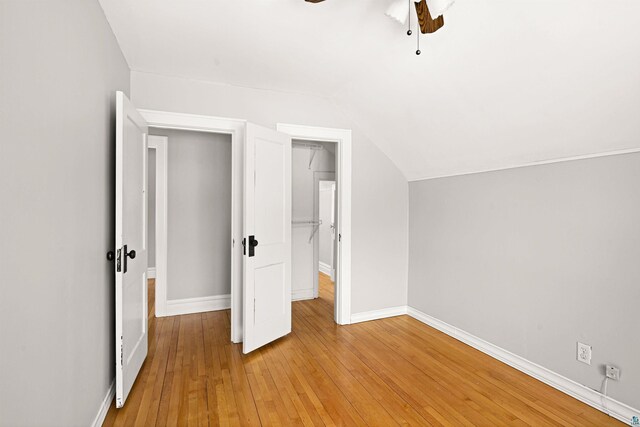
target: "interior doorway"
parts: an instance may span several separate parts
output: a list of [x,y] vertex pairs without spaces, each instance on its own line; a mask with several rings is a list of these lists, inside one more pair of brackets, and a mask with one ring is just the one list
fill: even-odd
[[[296,286],[297,277],[301,277],[302,283],[306,283],[310,276],[314,283],[312,296],[305,295],[304,299],[317,298],[321,293],[319,287],[319,241],[316,234],[320,226],[319,203],[320,181],[335,181],[334,204],[334,262],[332,266],[334,270],[333,293],[334,320],[339,325],[351,324],[351,139],[351,130],[284,124],[279,123],[276,130],[289,134],[292,139],[294,156],[298,153],[300,161],[292,160],[292,168],[301,168],[312,169],[314,176],[312,186],[304,185],[305,191],[300,192],[298,198],[303,200],[311,198],[314,211],[312,221],[300,216],[294,211],[292,228],[294,237],[297,229],[307,228],[307,246],[315,240],[312,250],[314,255],[310,263],[304,251],[296,252],[302,245],[303,240],[299,237],[297,246],[295,238],[292,243],[292,273],[294,273],[292,286]],[[296,205],[296,186],[306,183],[309,179],[297,180],[295,170],[292,174],[293,204]],[[318,161],[318,156],[324,157],[322,161]],[[310,203],[304,203],[307,209]]]
[[228,309],[231,304],[231,252],[228,245],[231,240],[232,190],[232,148],[230,135],[218,133],[176,129],[166,129],[150,127],[148,162],[148,225],[149,266],[148,277],[155,279],[155,315],[159,317]]
[[[313,299],[320,297],[320,286],[330,287],[332,296],[335,289],[336,275],[333,271],[337,261],[334,256],[337,252],[335,235],[336,223],[336,168],[337,164],[336,151],[336,141],[313,141],[292,139],[292,301]],[[335,297],[331,302],[334,319],[337,319],[335,307],[336,307]]]

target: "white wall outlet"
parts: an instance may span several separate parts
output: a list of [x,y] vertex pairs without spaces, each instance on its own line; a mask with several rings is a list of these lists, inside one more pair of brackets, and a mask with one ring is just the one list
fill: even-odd
[[586,364],[589,365],[591,364],[592,348],[590,345],[585,344],[578,342],[577,345],[577,360]]
[[606,365],[606,374],[607,378],[618,381],[620,378],[620,370],[619,368],[612,365]]

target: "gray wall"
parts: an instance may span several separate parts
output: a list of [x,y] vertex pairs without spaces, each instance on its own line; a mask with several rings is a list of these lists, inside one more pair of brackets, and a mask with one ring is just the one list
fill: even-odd
[[168,136],[168,230],[167,299],[172,300],[230,294],[231,277],[231,255],[230,251],[231,233],[231,136],[227,135],[179,130],[151,129],[150,134]]
[[114,377],[114,291],[113,264],[106,261],[104,254],[114,246],[114,119],[113,110],[114,90],[129,91],[129,69],[97,1],[67,0],[63,1],[0,1],[0,179],[0,392],[0,426],[87,426],[93,421]]
[[149,149],[148,152],[148,243],[148,268],[155,268],[156,264],[156,231],[155,226],[156,204],[156,149]]
[[[589,387],[599,390],[603,377],[602,363],[618,364],[622,371],[621,382],[609,382],[609,393],[612,397],[640,409],[640,316],[640,154],[629,154],[424,181],[410,183],[410,224],[409,305]],[[576,340],[593,346],[592,366],[576,361]]]
[[405,177],[383,152],[378,149],[360,128],[329,99],[301,94],[250,88],[136,72],[132,72],[132,98],[137,107],[167,111],[246,119],[258,124],[274,128],[278,122],[349,129],[353,129],[352,169],[352,314],[385,308],[407,305],[408,227],[408,185]]

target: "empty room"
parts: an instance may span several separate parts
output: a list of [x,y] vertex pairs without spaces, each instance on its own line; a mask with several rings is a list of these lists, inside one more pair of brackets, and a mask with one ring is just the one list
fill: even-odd
[[640,426],[640,33],[638,1],[302,0],[0,0],[0,427],[196,426]]

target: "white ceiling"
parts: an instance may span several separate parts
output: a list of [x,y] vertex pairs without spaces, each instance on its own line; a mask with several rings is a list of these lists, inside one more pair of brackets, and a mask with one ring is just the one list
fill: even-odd
[[415,56],[415,37],[406,37],[406,29],[383,15],[391,0],[328,0],[317,5],[300,0],[100,0],[127,60],[133,70],[261,88],[308,93],[334,99],[338,107],[382,149],[410,180],[520,165],[545,160],[640,147],[640,0],[458,0],[445,15],[445,27],[434,34],[421,37],[422,56]]

